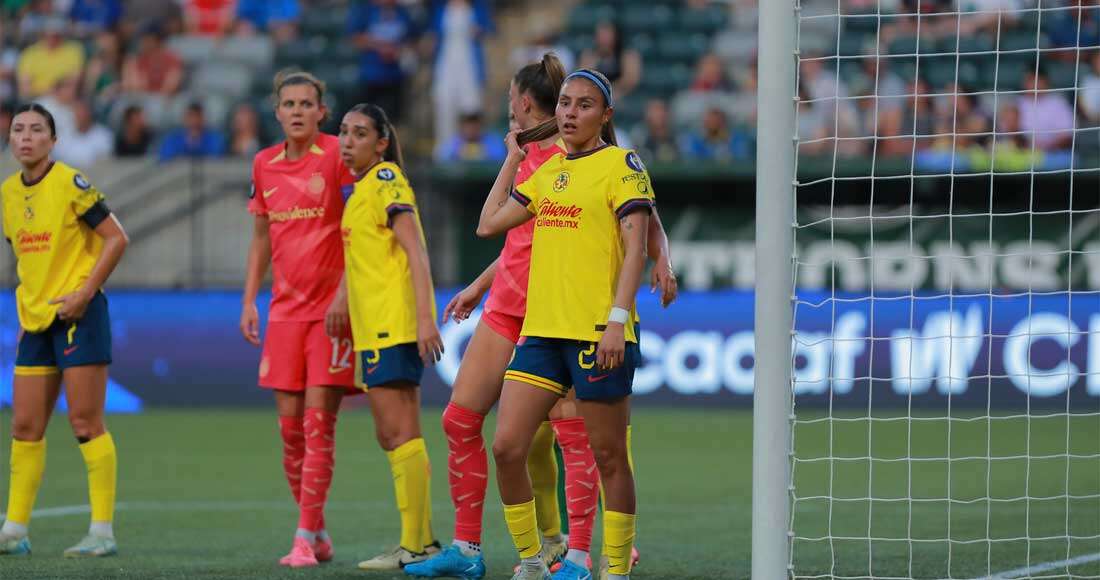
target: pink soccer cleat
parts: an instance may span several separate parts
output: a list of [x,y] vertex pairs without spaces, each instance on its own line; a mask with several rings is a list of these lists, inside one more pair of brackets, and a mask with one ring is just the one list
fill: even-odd
[[[292,549],[289,554],[280,559],[279,563],[285,566],[289,566],[295,568],[317,566],[319,562],[313,548],[307,540],[299,537],[295,537],[293,543]],[[329,555],[332,555],[330,550]]]
[[318,562],[328,562],[332,560],[334,556],[334,549],[331,537],[326,537],[324,538],[318,538],[317,542],[312,546],[315,557]]

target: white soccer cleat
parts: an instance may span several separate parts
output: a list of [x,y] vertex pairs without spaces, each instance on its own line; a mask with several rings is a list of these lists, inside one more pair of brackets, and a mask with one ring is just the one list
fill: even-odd
[[359,563],[358,568],[364,570],[397,570],[402,569],[407,565],[424,561],[441,550],[437,542],[425,547],[425,552],[416,553],[399,546],[372,558]]

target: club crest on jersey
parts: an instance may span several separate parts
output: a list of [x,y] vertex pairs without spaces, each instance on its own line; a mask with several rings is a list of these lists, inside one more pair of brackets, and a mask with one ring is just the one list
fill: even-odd
[[563,170],[558,176],[553,186],[553,190],[556,192],[562,192],[568,187],[570,179],[569,173]]
[[377,176],[379,180],[384,181],[392,181],[396,178],[394,171],[388,168],[383,168],[378,171]]
[[89,189],[92,185],[79,173],[74,175],[73,180],[75,186],[81,190],[85,190]]
[[34,219],[35,215],[33,210],[30,206],[26,206],[24,214],[25,221],[30,221]]
[[320,173],[313,173],[313,174],[308,181],[307,186],[311,194],[317,195],[323,193],[326,187],[326,182],[324,176]]
[[631,151],[632,152],[628,152],[625,158],[626,163],[633,171],[638,172],[645,172],[645,167],[640,158],[635,152]]

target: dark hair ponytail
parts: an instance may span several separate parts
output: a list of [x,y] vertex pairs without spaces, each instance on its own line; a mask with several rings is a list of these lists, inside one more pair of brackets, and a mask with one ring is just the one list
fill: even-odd
[[[556,106],[561,87],[565,77],[564,68],[556,54],[551,52],[544,54],[541,62],[528,64],[516,74],[513,81],[518,92],[529,94],[541,111],[552,116]],[[556,119],[552,118],[536,126],[520,132],[517,136],[517,142],[521,147],[529,143],[541,141],[558,134]]]
[[604,142],[614,146],[618,146],[613,119],[609,119],[608,122],[603,125],[601,129],[601,138]]
[[404,169],[404,163],[403,156],[396,130],[385,111],[377,105],[365,103],[361,103],[352,107],[348,112],[362,114],[371,119],[380,137],[388,140],[388,144],[383,154],[383,160],[395,163],[399,167]]
[[38,114],[45,119],[50,132],[51,138],[56,139],[57,133],[55,120],[51,112],[37,102],[21,104],[14,112],[12,118],[24,112],[33,112]]

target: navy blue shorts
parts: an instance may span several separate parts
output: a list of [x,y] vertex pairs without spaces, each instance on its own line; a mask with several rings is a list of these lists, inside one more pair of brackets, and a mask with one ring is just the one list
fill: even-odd
[[414,343],[405,343],[377,350],[360,351],[360,364],[357,368],[361,375],[360,385],[365,388],[384,386],[391,383],[400,382],[407,382],[416,385],[420,384],[424,369],[424,361],[419,357],[418,345]]
[[77,321],[63,321],[57,318],[45,331],[36,333],[25,332],[18,345],[15,370],[17,376],[39,376],[57,373],[71,367],[112,363],[112,342],[107,300],[103,292],[97,292],[88,305],[83,317]]
[[602,400],[619,398],[631,394],[635,369],[641,364],[641,355],[637,343],[626,342],[623,365],[611,370],[597,368],[596,361],[597,343],[564,339],[533,337],[525,337],[516,348],[512,361],[505,374],[505,379],[518,381],[548,390],[564,397],[571,385],[575,389],[577,398],[583,400]]

